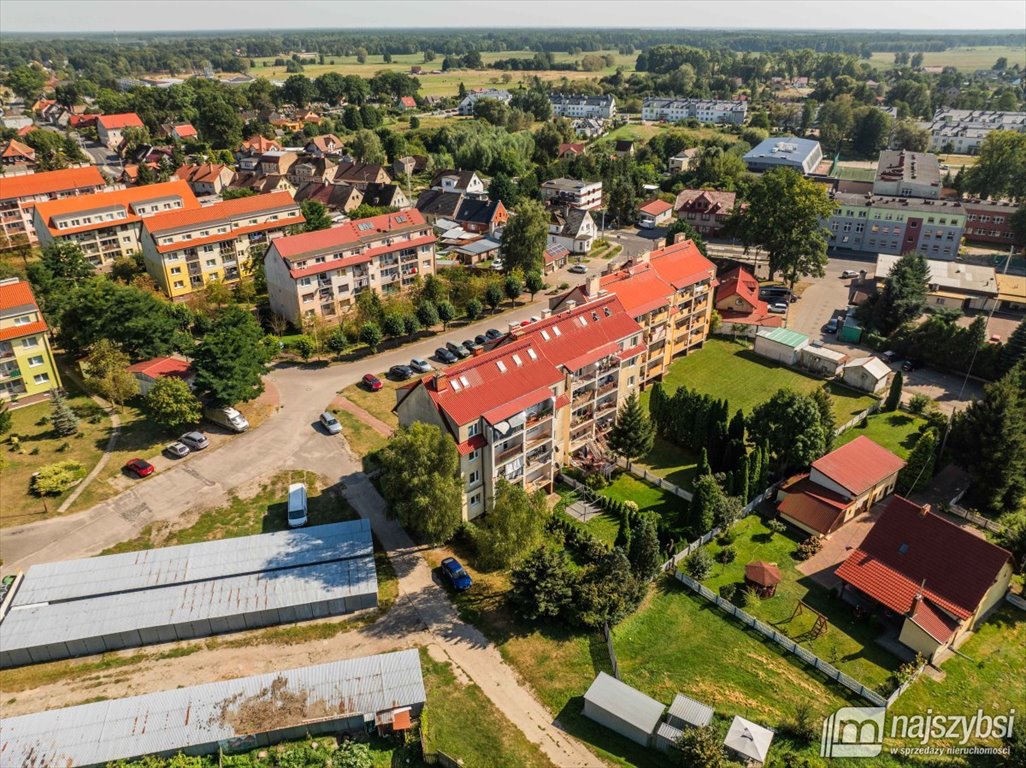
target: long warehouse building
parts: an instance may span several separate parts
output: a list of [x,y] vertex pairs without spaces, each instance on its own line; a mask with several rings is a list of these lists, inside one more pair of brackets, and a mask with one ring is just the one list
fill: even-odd
[[12,598],[10,609],[0,622],[0,667],[17,666],[343,614],[377,605],[377,584],[369,522],[360,520],[231,539],[34,566],[28,570]]
[[151,755],[169,757],[179,752],[191,755],[264,747],[281,741],[328,733],[364,731],[368,725],[394,723],[396,728],[421,714],[426,698],[418,650],[412,649],[141,695],[19,716],[0,721],[0,762],[5,766],[76,766],[84,768]]

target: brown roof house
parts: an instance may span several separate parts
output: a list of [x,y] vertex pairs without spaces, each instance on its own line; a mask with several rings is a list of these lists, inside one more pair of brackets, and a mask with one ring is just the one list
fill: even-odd
[[687,221],[701,234],[709,236],[717,236],[721,234],[724,226],[736,205],[736,193],[710,190],[683,190],[677,196],[674,207],[678,218]]
[[175,171],[175,175],[188,183],[194,194],[198,196],[221,194],[222,190],[231,184],[236,175],[234,170],[224,164],[204,163],[203,164],[183,165]]

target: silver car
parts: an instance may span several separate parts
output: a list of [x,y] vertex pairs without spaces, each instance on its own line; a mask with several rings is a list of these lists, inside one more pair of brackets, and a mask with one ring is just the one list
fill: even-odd
[[164,450],[165,454],[172,458],[180,459],[186,457],[190,452],[190,448],[183,443],[176,441],[166,446]]
[[430,373],[433,369],[430,363],[421,358],[413,358],[408,365],[415,371],[421,373]]
[[343,431],[339,422],[331,412],[323,412],[319,418],[321,424],[328,433],[332,435],[340,434]]
[[180,436],[179,441],[192,450],[201,450],[207,448],[209,444],[209,440],[203,433],[196,431],[192,431]]

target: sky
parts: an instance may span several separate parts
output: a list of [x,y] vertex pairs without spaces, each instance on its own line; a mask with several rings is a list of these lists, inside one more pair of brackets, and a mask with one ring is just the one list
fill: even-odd
[[0,39],[5,32],[102,32],[260,29],[264,30],[441,27],[570,27],[774,29],[854,29],[871,27],[892,30],[1026,30],[1026,3],[1021,0],[713,0],[1,0],[0,5]]

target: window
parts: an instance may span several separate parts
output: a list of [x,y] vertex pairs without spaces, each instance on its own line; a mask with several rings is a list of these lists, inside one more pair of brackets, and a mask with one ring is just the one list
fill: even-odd
[[181,274],[181,267],[172,267],[170,271],[171,275],[176,275]]
[[472,470],[468,475],[468,485],[473,485],[477,483],[480,479],[480,470]]
[[14,325],[18,326],[30,324],[33,320],[31,315],[23,315],[14,319]]
[[480,430],[479,428],[479,424],[475,422],[468,426],[468,436],[471,437],[478,435]]
[[480,505],[481,501],[481,493],[476,493],[470,497],[469,504],[472,508]]
[[30,337],[22,339],[22,348],[29,349],[37,347],[39,345],[39,341],[37,337]]
[[479,456],[479,451],[475,449],[475,450],[471,451],[467,456],[467,461],[473,462],[477,460]]
[[34,383],[38,385],[44,384],[49,382],[50,378],[48,373],[42,373],[34,376]]
[[180,280],[173,283],[173,287],[179,289],[184,288],[184,282]]
[[36,367],[40,366],[44,364],[44,358],[40,355],[36,355],[28,358],[28,363],[30,367]]

